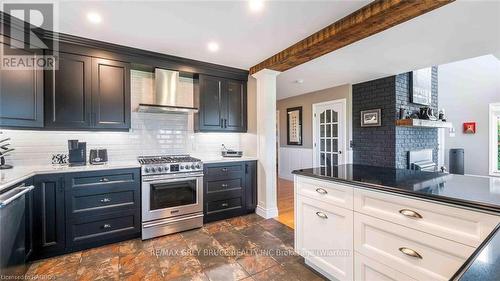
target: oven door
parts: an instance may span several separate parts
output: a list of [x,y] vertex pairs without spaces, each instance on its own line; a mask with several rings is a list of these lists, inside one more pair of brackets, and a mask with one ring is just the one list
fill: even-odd
[[188,177],[143,181],[142,188],[142,221],[148,221],[168,218],[195,213],[203,211],[203,176],[195,176],[193,177]]

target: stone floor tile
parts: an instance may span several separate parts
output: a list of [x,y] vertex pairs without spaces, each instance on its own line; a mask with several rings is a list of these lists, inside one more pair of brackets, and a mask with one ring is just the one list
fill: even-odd
[[278,265],[278,264],[272,257],[260,255],[248,255],[238,258],[237,262],[251,275],[253,275],[257,273],[265,270],[274,266]]
[[226,263],[219,265],[215,266],[205,269],[205,273],[211,281],[227,281],[240,280],[245,278],[249,276],[249,274],[237,263]]

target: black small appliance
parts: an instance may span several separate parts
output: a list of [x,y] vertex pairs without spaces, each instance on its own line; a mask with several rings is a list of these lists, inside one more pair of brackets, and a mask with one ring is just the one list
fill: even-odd
[[68,150],[69,148],[68,162],[70,166],[79,166],[86,165],[86,142],[80,142],[77,140],[68,140]]
[[91,148],[90,153],[89,161],[91,165],[97,165],[106,164],[108,160],[107,149],[92,149]]

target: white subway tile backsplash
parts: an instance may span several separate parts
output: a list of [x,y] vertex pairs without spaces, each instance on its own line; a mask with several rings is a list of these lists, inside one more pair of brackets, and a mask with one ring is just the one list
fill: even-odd
[[[98,148],[107,148],[110,161],[134,160],[141,155],[178,154],[190,153],[199,155],[204,154],[214,155],[219,154],[222,142],[228,147],[241,150],[241,137],[246,134],[230,133],[193,133],[193,115],[137,113],[137,107],[139,103],[152,103],[154,74],[140,71],[131,71],[131,101],[132,105],[131,128],[129,132],[50,131],[14,130],[3,130],[3,136],[11,138],[12,147],[16,149],[6,160],[15,165],[44,164],[51,163],[52,154],[61,153],[67,153],[67,140],[76,139],[87,142],[87,149]],[[193,91],[193,79],[181,78],[179,91]]]

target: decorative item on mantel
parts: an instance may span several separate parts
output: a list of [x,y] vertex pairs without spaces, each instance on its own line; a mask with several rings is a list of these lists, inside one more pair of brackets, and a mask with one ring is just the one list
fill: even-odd
[[[13,166],[11,165],[7,165],[5,159],[5,157],[10,155],[10,152],[14,151],[16,149],[10,148],[9,149],[10,143],[7,142],[11,139],[9,138],[0,138],[0,170],[13,168]],[[3,132],[0,132],[0,134],[3,134]]]

